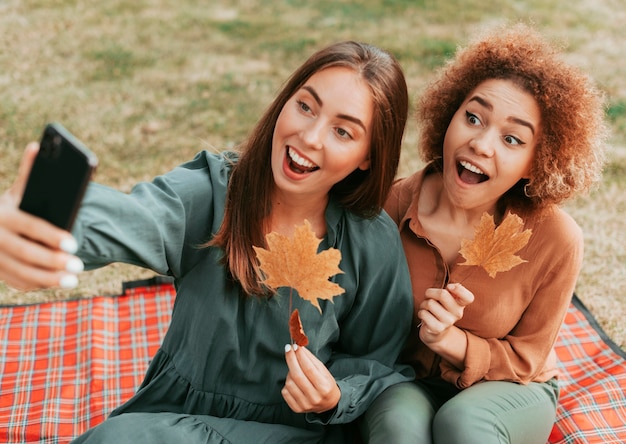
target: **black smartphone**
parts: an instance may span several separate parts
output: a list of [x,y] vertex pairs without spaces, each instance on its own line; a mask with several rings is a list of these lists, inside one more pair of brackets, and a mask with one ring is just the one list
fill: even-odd
[[49,123],[44,129],[40,144],[40,148],[32,167],[20,206],[20,209],[45,219],[63,229],[70,230],[72,226],[88,184],[98,163],[97,157],[81,142],[59,123]]

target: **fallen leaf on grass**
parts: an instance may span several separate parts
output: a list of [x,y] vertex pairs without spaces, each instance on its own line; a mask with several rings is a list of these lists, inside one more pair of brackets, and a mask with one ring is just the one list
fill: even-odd
[[459,264],[467,266],[475,265],[483,267],[493,279],[497,273],[507,271],[519,264],[527,261],[514,254],[526,245],[532,233],[530,229],[522,231],[524,221],[517,215],[509,212],[496,229],[493,217],[485,213],[481,216],[481,220],[475,231],[474,240],[462,240],[460,254],[465,258],[466,262]]
[[341,251],[332,248],[316,253],[321,240],[316,237],[309,222],[305,220],[304,224],[296,227],[294,236],[292,238],[273,232],[267,234],[266,238],[268,249],[254,247],[261,269],[266,276],[262,283],[275,290],[279,287],[290,287],[298,291],[299,296],[313,304],[321,312],[321,308],[317,299],[332,300],[332,297],[344,293],[343,288],[337,284],[329,281],[330,276],[343,272],[338,266],[341,259]]
[[303,329],[298,309],[295,309],[292,313],[290,317],[289,324],[290,335],[294,343],[300,346],[306,346],[309,342],[308,338]]

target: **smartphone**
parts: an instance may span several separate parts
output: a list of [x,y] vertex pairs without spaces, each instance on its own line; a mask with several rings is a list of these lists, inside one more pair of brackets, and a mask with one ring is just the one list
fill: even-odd
[[57,226],[69,231],[72,226],[88,184],[98,164],[98,159],[88,148],[59,123],[48,123],[44,129],[40,144],[40,148],[29,176],[22,200],[20,204],[20,209],[47,220]]

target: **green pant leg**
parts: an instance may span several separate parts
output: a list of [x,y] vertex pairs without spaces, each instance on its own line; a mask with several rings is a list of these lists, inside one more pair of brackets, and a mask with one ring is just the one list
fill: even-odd
[[436,414],[433,423],[433,443],[438,444],[500,444],[504,443],[515,444],[545,444],[555,421],[558,396],[558,385],[556,379],[545,383],[532,383],[524,385],[501,381],[490,381],[477,384],[460,392],[444,404]]
[[361,419],[359,425],[362,439],[367,444],[402,444],[431,443],[431,424],[435,409],[426,393],[413,382],[407,382],[394,385],[385,390],[368,409]]
[[370,444],[474,444],[506,443],[545,444],[555,421],[558,387],[556,380],[545,383],[532,383],[526,386],[508,382],[494,381],[480,383],[461,391],[439,379],[430,378],[416,383],[405,383],[392,386],[380,395],[360,420],[360,430],[364,442]]

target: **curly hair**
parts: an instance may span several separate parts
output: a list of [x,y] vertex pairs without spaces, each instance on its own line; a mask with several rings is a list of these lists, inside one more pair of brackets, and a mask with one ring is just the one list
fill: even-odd
[[420,155],[425,162],[439,161],[443,153],[443,141],[451,119],[467,96],[481,83],[490,79],[510,80],[534,97],[540,109],[542,130],[531,169],[530,181],[523,179],[504,196],[520,204],[536,208],[550,204],[558,204],[579,193],[587,191],[600,177],[604,162],[605,140],[608,134],[605,120],[604,95],[598,90],[589,77],[562,60],[559,48],[548,43],[539,32],[527,25],[520,23],[514,25],[496,27],[465,47],[457,49],[455,57],[442,67],[437,78],[427,88],[418,103],[417,112],[421,135],[419,145]]

